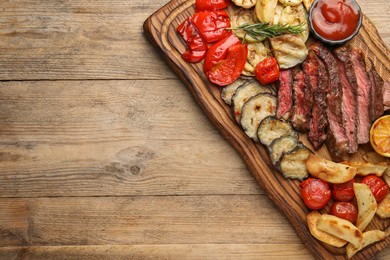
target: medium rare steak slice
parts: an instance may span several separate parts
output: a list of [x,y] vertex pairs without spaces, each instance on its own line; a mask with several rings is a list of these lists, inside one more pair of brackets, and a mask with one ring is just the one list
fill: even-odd
[[371,85],[371,93],[370,98],[371,96],[370,117],[371,121],[373,121],[382,115],[384,112],[383,87],[384,83],[383,81],[374,68],[375,67],[372,67],[369,73],[368,72]]
[[312,95],[309,87],[305,83],[305,76],[302,70],[298,70],[294,77],[293,86],[293,106],[292,115],[290,120],[294,128],[300,131],[304,132],[309,130],[309,125],[311,113],[312,101]]
[[293,78],[292,71],[289,69],[285,70],[281,70],[279,76],[278,97],[278,105],[276,114],[277,118],[282,119],[288,120],[290,118],[293,102],[292,88],[293,82]]
[[333,55],[325,46],[318,42],[310,47],[324,63],[327,69],[329,77],[329,91],[327,97],[327,116],[329,124],[328,130],[327,145],[332,157],[336,161],[341,161],[349,151],[348,139],[345,133],[342,118],[342,111],[341,107],[342,101],[342,85],[340,77],[337,59]]
[[368,73],[366,72],[364,59],[361,50],[350,46],[348,46],[351,53],[350,60],[356,76],[357,90],[357,115],[358,123],[357,127],[358,141],[359,144],[363,144],[369,142],[369,133],[371,125],[370,114],[370,104],[371,86],[369,78]]
[[[349,141],[349,153],[355,153],[358,149],[357,126],[357,93],[355,84],[350,84],[349,80],[352,82],[356,82],[353,76],[353,71],[350,70],[351,67],[348,65],[346,70],[344,65],[349,63],[350,57],[350,52],[346,46],[342,46],[334,50],[335,55],[338,59],[338,64],[343,91],[342,92],[342,107],[343,124],[345,128],[345,132],[347,137]],[[347,77],[346,71],[348,71],[348,75]]]
[[383,84],[383,101],[384,109],[385,111],[390,110],[390,81],[389,83],[388,81]]
[[322,145],[326,139],[327,131],[327,127],[328,123],[326,115],[326,94],[328,91],[329,82],[329,78],[325,66],[321,60],[317,57],[313,51],[310,51],[307,58],[303,64],[303,69],[305,76],[305,81],[310,90],[313,95],[313,102],[310,121],[309,125],[309,129],[308,138],[312,145],[315,150],[318,150]]

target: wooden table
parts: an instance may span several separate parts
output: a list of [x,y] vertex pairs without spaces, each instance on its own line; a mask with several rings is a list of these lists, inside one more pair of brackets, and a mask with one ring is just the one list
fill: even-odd
[[[0,156],[0,259],[181,259],[185,258],[216,259],[283,259],[288,258],[313,259],[286,219],[265,195],[232,147],[223,139],[201,111],[184,85],[169,69],[143,35],[142,22],[169,0],[56,0],[16,1],[2,0],[0,4]],[[362,9],[376,25],[386,44],[390,47],[390,0],[360,0]],[[379,254],[378,259],[390,259],[390,248]]]

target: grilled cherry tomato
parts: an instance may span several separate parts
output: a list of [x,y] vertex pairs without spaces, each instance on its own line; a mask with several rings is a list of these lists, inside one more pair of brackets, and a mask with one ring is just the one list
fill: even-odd
[[353,179],[349,181],[344,183],[338,184],[333,184],[332,187],[332,198],[338,201],[342,201],[347,202],[345,201],[350,201],[354,198],[355,194],[354,195],[353,185],[354,181]]
[[301,189],[301,195],[306,206],[311,209],[314,210],[320,209],[326,206],[329,201],[331,197],[331,192],[328,183],[320,179],[310,178],[307,179],[300,184]]
[[231,32],[226,28],[230,27],[230,19],[228,13],[223,10],[218,11],[203,11],[193,14],[193,21],[198,30],[204,39],[209,43],[215,42],[220,40],[224,38],[224,37]]
[[363,183],[369,186],[377,202],[381,201],[388,193],[389,191],[389,186],[379,177],[375,175],[368,175],[362,179],[362,183]]
[[217,10],[226,8],[229,5],[230,1],[228,0],[196,0],[195,5],[195,11],[197,12],[207,10]]
[[330,214],[349,221],[352,223],[355,223],[356,219],[357,219],[358,213],[357,207],[351,202],[334,202],[330,208],[329,213]]
[[233,45],[236,44],[240,43],[240,39],[233,34],[230,34],[230,35],[226,37],[220,41],[212,45],[207,52],[205,57],[204,66],[204,72],[206,72],[210,71],[214,64],[226,58],[228,48]]
[[192,20],[192,17],[188,17],[183,23],[178,26],[177,31],[182,37],[185,41],[187,45],[187,50],[182,54],[182,58],[186,61],[195,63],[201,61],[206,54],[207,48],[207,44],[198,31]]
[[274,57],[268,57],[263,60],[256,65],[255,70],[255,76],[258,81],[263,85],[265,85],[276,81],[279,77],[279,67],[277,61]]
[[236,80],[240,75],[245,65],[248,51],[247,47],[248,46],[240,43],[230,46],[227,51],[226,58],[220,61],[213,65],[210,71],[206,72],[206,74],[211,82],[217,85],[221,86],[225,86],[230,84]]

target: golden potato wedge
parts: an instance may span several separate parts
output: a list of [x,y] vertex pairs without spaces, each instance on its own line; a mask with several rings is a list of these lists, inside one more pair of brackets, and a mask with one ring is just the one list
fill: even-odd
[[356,222],[356,227],[363,231],[368,225],[371,221],[374,216],[377,209],[377,202],[368,185],[361,183],[354,183],[353,188],[357,202],[358,208],[358,216]]
[[303,0],[303,3],[307,11],[311,10],[310,9],[312,4],[313,4],[314,0]]
[[364,154],[363,155],[363,159],[367,162],[372,163],[376,164],[374,163],[388,162],[388,163],[390,162],[390,158],[385,157],[381,155],[380,155],[374,151],[370,151],[372,152],[368,152]]
[[324,214],[319,217],[317,224],[317,229],[335,236],[341,239],[349,242],[358,248],[360,246],[362,239],[362,232],[355,226],[350,222],[344,219],[332,215]]
[[330,183],[343,183],[348,181],[354,178],[357,172],[357,168],[347,165],[333,162],[311,154],[308,158],[306,162],[306,166],[309,173],[315,177],[319,178]]
[[387,194],[385,198],[378,203],[378,207],[376,213],[379,217],[383,219],[386,218],[390,217],[390,194]]
[[311,211],[307,216],[307,221],[310,232],[313,236],[319,240],[328,244],[339,248],[344,246],[348,242],[328,233],[321,231],[317,229],[317,222],[321,215],[318,211]]
[[232,0],[232,2],[236,4],[238,6],[242,7],[246,9],[248,9],[256,5],[256,0]]
[[381,177],[386,170],[388,166],[386,162],[374,164],[362,162],[344,162],[342,163],[357,168],[357,175],[360,175],[365,176],[370,174],[374,174]]
[[296,6],[302,3],[302,0],[279,0],[280,3],[286,6]]
[[385,181],[387,184],[388,185],[390,186],[390,166],[388,167],[387,168],[383,176]]
[[378,230],[372,230],[363,233],[363,238],[361,243],[359,247],[355,247],[354,245],[350,244],[347,245],[346,248],[347,257],[350,258],[354,255],[359,251],[369,245],[374,243],[385,239],[386,237],[386,233],[382,231]]
[[274,17],[276,12],[276,8],[277,6],[278,0],[258,0],[255,7],[255,12],[258,19],[262,22],[266,22],[271,23],[274,21]]

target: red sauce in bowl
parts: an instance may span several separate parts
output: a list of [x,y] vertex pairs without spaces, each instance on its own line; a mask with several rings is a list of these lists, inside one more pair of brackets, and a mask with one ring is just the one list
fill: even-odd
[[356,2],[352,0],[318,0],[313,7],[311,16],[311,20],[313,27],[317,33],[321,36],[326,39],[337,41],[342,40],[352,35],[356,30],[359,24],[360,16],[360,9]]

